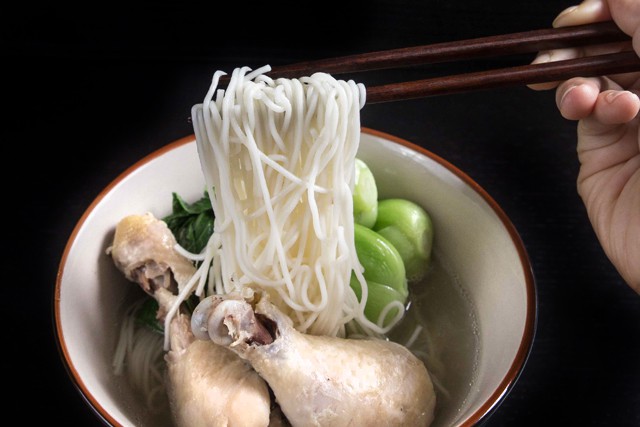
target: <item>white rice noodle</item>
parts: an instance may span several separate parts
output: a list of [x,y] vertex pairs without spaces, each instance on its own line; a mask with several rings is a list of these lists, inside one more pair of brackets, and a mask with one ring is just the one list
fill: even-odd
[[[364,312],[368,291],[355,250],[352,193],[355,176],[354,164],[360,138],[360,111],[365,99],[365,88],[350,81],[338,81],[328,74],[320,73],[298,79],[273,79],[263,74],[271,69],[267,66],[253,71],[246,67],[235,69],[226,90],[217,89],[221,72],[215,72],[211,86],[202,104],[196,105],[192,112],[199,156],[215,216],[214,233],[204,254],[191,259],[203,260],[197,292],[204,290],[204,277],[209,273],[208,290],[220,295],[249,287],[265,290],[277,306],[290,316],[297,330],[318,335],[345,336],[345,324],[354,320],[366,335],[385,334],[396,322],[383,327],[365,318]],[[358,300],[349,284],[353,270],[362,286],[362,301]],[[405,310],[400,310],[397,321]]]
[[122,375],[126,373],[126,377],[133,389],[146,399],[146,405],[150,410],[160,412],[166,404],[166,397],[164,379],[164,370],[166,366],[164,359],[164,353],[162,344],[163,340],[162,336],[156,332],[151,331],[148,327],[137,324],[136,313],[146,298],[137,301],[128,308],[122,322],[112,366],[116,375]]

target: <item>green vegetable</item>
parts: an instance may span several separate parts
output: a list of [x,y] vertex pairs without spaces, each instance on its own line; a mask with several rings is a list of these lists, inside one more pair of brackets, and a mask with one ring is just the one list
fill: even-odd
[[[358,258],[364,269],[363,275],[367,283],[368,291],[368,297],[364,312],[366,317],[373,322],[377,322],[384,308],[393,301],[398,301],[404,306],[408,296],[408,289],[404,265],[401,256],[392,244],[373,230],[359,224],[354,224],[354,234],[355,246]],[[360,300],[362,294],[360,284],[354,274],[352,274],[350,285]],[[392,309],[385,317],[382,325],[386,325],[397,315],[397,309]]]
[[[151,329],[153,331],[164,335],[164,324],[157,319],[157,313],[159,309],[159,304],[154,298],[149,296],[145,300],[137,310],[135,313],[136,322]],[[184,302],[182,306],[184,308],[190,313],[194,311],[200,300],[196,295],[192,294]]]
[[[371,321],[377,323],[384,308],[392,301],[399,301],[403,306],[406,302],[406,297],[396,290],[390,287],[367,279],[368,297],[364,312],[366,317]],[[358,299],[361,300],[361,286],[354,274],[352,275],[350,285],[356,294]],[[397,315],[398,310],[395,308],[388,311],[382,324],[384,326],[388,325],[391,320]]]
[[382,236],[392,243],[401,255],[406,269],[408,281],[416,281],[423,278],[429,266],[433,241],[433,228],[431,218],[425,210],[415,203],[404,199],[387,199],[378,202],[378,216],[373,229]]
[[355,163],[355,184],[353,194],[353,207],[354,221],[366,227],[370,228],[375,224],[377,215],[378,205],[378,194],[375,179],[371,171],[365,163],[361,160],[356,158]]
[[209,239],[213,232],[214,216],[210,200],[207,194],[193,204],[188,204],[177,194],[173,193],[173,213],[163,219],[176,238],[177,242],[184,248],[193,253],[200,253],[205,247]]
[[157,314],[159,306],[156,300],[152,298],[147,298],[136,312],[136,321],[140,324],[144,326],[148,327],[153,331],[164,335],[164,325],[157,318]]
[[355,246],[358,258],[364,269],[363,274],[368,283],[370,281],[385,285],[395,290],[405,299],[408,295],[408,288],[406,279],[405,268],[401,256],[395,247],[386,239],[374,231],[356,223],[355,226]]

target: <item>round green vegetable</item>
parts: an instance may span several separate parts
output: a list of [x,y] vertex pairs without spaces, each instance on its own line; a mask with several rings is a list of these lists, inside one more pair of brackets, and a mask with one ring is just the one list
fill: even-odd
[[355,222],[369,228],[373,227],[376,221],[378,205],[378,194],[375,179],[371,171],[365,163],[361,160],[356,158],[355,163],[355,183],[353,193],[353,213]]
[[407,275],[408,281],[417,281],[423,278],[429,266],[433,241],[433,228],[431,218],[425,210],[415,203],[404,199],[386,199],[378,202],[378,215],[373,229],[393,244],[400,254],[403,260]]
[[405,300],[408,295],[408,288],[405,269],[403,261],[397,249],[386,239],[374,231],[359,224],[355,224],[354,233],[356,251],[360,262],[364,269],[363,274],[367,282],[371,281],[388,286],[401,294]]
[[[404,305],[407,299],[396,290],[388,286],[369,280],[367,280],[368,293],[368,297],[364,312],[365,316],[372,322],[377,323],[385,307],[393,301],[398,301]],[[356,275],[352,275],[351,280],[351,286],[360,301],[362,296],[360,284],[355,276]],[[398,308],[393,308],[386,314],[382,324],[383,327],[388,325],[394,319],[398,312]]]

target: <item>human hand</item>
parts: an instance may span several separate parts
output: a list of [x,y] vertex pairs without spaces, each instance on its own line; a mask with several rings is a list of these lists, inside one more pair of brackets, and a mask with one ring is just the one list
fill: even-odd
[[[628,284],[640,295],[640,132],[639,127],[640,95],[640,73],[590,78],[575,78],[562,82],[530,86],[537,90],[556,88],[556,102],[561,115],[570,120],[578,120],[578,157],[581,165],[577,181],[578,192],[586,207],[589,218],[597,236],[606,254]],[[582,4],[567,9],[560,14],[553,23],[554,27],[571,26],[601,21],[612,20],[626,33],[633,36],[632,47],[640,56],[640,0],[585,0]],[[598,47],[541,52],[533,62],[539,63],[618,51],[630,48],[628,44],[617,43]]]

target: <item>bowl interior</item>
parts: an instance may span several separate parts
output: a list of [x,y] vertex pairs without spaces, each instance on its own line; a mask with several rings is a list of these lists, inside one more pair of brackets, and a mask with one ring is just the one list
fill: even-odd
[[[467,378],[469,388],[454,396],[440,396],[440,401],[446,403],[437,409],[434,426],[444,426],[475,423],[500,402],[524,365],[533,338],[535,310],[535,292],[532,274],[525,250],[514,228],[504,213],[488,194],[467,176],[445,161],[415,146],[408,146],[404,141],[385,135],[375,133],[367,135],[358,156],[370,166],[375,174],[381,198],[393,196],[414,200],[428,211],[433,221],[435,255],[440,259],[461,296],[469,305],[465,308],[468,316],[474,317],[472,325],[477,338],[477,349],[457,348],[449,343],[451,354],[443,356],[443,360],[455,361],[459,351],[476,351],[472,375]],[[432,325],[435,331],[446,324],[445,314],[435,314],[433,320],[443,325]],[[453,331],[449,337],[455,341],[455,331]],[[455,307],[444,307],[443,313]],[[455,366],[450,366],[449,371],[455,370]]]
[[[455,293],[463,301],[473,329],[474,348],[457,349],[459,353],[471,350],[472,369],[461,392],[442,397],[433,426],[444,426],[475,423],[499,403],[523,367],[533,336],[535,306],[534,285],[524,249],[510,222],[488,195],[467,177],[452,166],[423,150],[385,134],[365,129],[358,156],[368,163],[376,177],[381,197],[405,197],[421,204],[431,214],[435,231],[434,252],[453,284]],[[142,160],[124,173],[102,192],[87,211],[72,234],[62,259],[56,290],[55,310],[57,331],[63,358],[80,390],[99,415],[114,425],[157,425],[123,378],[113,375],[112,361],[121,315],[133,288],[113,266],[105,252],[111,241],[116,223],[127,214],[150,212],[161,218],[171,210],[171,192],[176,192],[189,201],[202,196],[204,185],[195,144],[190,136],[174,143]],[[449,351],[457,352],[454,345]]]

